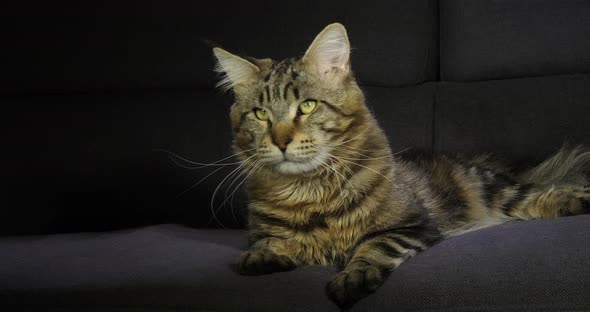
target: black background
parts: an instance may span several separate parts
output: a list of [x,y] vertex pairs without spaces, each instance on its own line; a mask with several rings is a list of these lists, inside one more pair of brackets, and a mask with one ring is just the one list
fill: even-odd
[[[586,1],[531,1],[524,4],[511,1],[484,1],[474,5],[467,1],[385,1],[362,4],[352,1],[304,1],[279,3],[272,1],[221,1],[204,4],[199,1],[119,1],[115,2],[19,1],[0,9],[0,74],[2,195],[0,233],[21,234],[105,230],[165,222],[182,223],[197,227],[221,227],[211,219],[210,195],[228,171],[223,169],[183,195],[179,195],[209,173],[209,169],[188,170],[174,164],[166,154],[153,149],[165,149],[197,162],[211,162],[229,155],[230,131],[227,115],[232,98],[214,89],[213,57],[208,42],[214,42],[233,52],[258,57],[282,58],[302,54],[318,32],[329,23],[339,21],[347,27],[352,45],[352,66],[367,95],[368,103],[391,138],[394,151],[413,146],[448,152],[494,152],[518,162],[539,160],[556,150],[564,141],[589,144],[590,75],[590,3]],[[232,206],[221,207],[218,215],[224,227],[243,227],[244,199],[240,191]],[[213,208],[219,207],[221,194]]]

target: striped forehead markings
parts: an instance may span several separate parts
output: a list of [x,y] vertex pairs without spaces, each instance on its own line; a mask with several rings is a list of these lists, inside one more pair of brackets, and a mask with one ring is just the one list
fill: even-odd
[[275,82],[275,83],[272,89],[272,95],[271,95],[273,100],[277,100],[280,95],[280,84]]
[[300,99],[299,94],[299,89],[295,87],[293,89],[293,93],[296,100],[298,101]]
[[287,100],[289,88],[293,86],[293,82],[291,81],[290,81],[285,85],[283,93],[283,99],[286,100]]
[[270,90],[269,85],[266,85],[264,88],[264,102],[270,102]]
[[259,101],[261,104],[270,102],[274,100],[287,100],[290,90],[296,100],[299,100],[300,92],[293,82],[300,74],[292,68],[295,61],[294,59],[288,59],[280,62],[273,62],[269,69],[269,71],[263,78],[264,83],[260,94],[259,95]]

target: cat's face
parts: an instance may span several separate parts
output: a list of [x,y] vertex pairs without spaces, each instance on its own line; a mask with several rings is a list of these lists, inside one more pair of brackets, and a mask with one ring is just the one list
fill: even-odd
[[246,165],[271,168],[279,173],[293,175],[311,172],[330,165],[330,158],[343,148],[342,144],[351,139],[351,128],[358,126],[359,111],[365,110],[362,93],[353,79],[349,63],[349,42],[344,27],[339,24],[331,24],[319,34],[302,58],[277,61],[266,59],[243,59],[218,48],[213,50],[219,61],[219,71],[226,74],[220,85],[234,91],[235,101],[231,109],[231,118],[234,136],[234,147],[239,157]]

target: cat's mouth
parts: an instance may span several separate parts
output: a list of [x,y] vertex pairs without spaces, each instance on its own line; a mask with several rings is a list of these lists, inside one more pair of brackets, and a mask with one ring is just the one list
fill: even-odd
[[313,171],[320,167],[325,160],[326,156],[323,156],[323,153],[318,153],[313,156],[309,157],[302,157],[294,155],[287,153],[285,153],[274,165],[278,172],[285,174],[290,174],[290,175],[306,173]]
[[314,157],[302,157],[298,156],[288,153],[284,153],[283,156],[283,162],[284,162],[304,163],[312,159]]

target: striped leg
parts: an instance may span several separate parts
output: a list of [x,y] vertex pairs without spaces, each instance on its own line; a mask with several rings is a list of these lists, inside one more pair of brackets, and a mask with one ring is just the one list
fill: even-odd
[[530,193],[518,203],[509,214],[522,219],[542,219],[590,213],[590,187],[559,187],[542,191]]
[[242,253],[238,261],[238,272],[243,275],[259,275],[291,270],[295,268],[299,265],[298,261],[293,257],[289,255],[283,240],[275,238],[265,238],[255,242],[251,245],[250,249]]
[[404,229],[383,232],[364,241],[358,245],[348,263],[342,271],[338,273],[334,279],[328,283],[326,290],[330,298],[341,308],[347,308],[374,291],[384,282],[388,274],[402,263],[435,242],[439,238],[428,237],[422,233],[414,233]]

